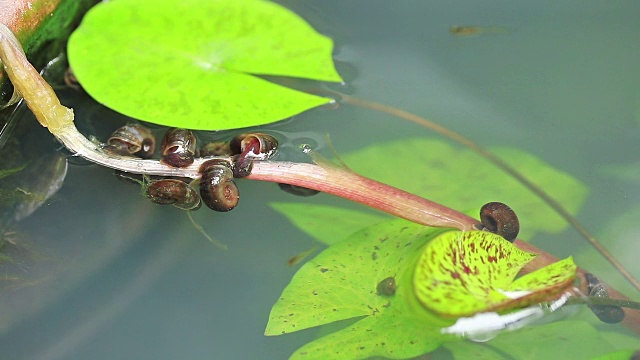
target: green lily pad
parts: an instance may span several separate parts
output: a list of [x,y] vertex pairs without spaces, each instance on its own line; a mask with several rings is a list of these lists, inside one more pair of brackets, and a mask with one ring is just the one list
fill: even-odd
[[135,118],[163,125],[208,130],[220,130],[260,125],[281,120],[332,100],[300,92],[267,81],[253,75],[275,75],[341,82],[331,59],[332,41],[316,32],[303,20],[282,6],[263,0],[119,0],[98,4],[86,15],[81,25],[71,36],[68,51],[69,61],[75,75],[89,94],[112,109]]
[[527,306],[559,293],[571,285],[576,273],[577,268],[570,257],[513,281],[520,269],[537,255],[521,250],[500,236],[484,231],[472,231],[466,232],[452,231],[438,236],[427,245],[416,267],[413,283],[416,294],[422,305],[444,317],[459,317],[468,316],[481,312],[505,310]]

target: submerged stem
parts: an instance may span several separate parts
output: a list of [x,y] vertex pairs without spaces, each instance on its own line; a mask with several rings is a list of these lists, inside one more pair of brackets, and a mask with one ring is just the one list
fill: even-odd
[[557,213],[576,229],[617,271],[621,273],[636,290],[640,291],[640,282],[590,233],[563,206],[542,189],[536,185],[510,165],[485,148],[462,135],[422,117],[394,107],[381,104],[360,99],[346,95],[340,95],[343,102],[349,104],[360,107],[389,114],[415,123],[428,128],[471,149],[494,164],[514,178],[539,197],[545,202]]

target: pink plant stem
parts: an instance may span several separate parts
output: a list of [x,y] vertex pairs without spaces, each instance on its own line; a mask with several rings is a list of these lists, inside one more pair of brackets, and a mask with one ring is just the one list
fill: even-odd
[[246,179],[284,183],[313,189],[345,198],[407,220],[428,226],[457,228],[464,231],[473,230],[478,221],[466,215],[447,207],[393,187],[359,175],[351,171],[334,166],[322,166],[304,163],[260,161],[255,161],[251,173]]

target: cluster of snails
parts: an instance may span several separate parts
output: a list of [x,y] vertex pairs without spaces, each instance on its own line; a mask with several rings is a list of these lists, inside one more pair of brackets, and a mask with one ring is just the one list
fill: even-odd
[[[185,210],[194,210],[199,208],[202,202],[212,210],[224,212],[233,209],[239,201],[239,191],[233,179],[244,177],[250,174],[254,160],[266,160],[273,156],[278,146],[277,140],[272,136],[262,133],[249,133],[236,136],[228,142],[217,142],[207,144],[200,149],[196,149],[196,137],[192,130],[173,128],[166,132],[161,144],[161,162],[170,166],[180,168],[193,164],[195,157],[225,156],[232,160],[216,158],[203,162],[199,169],[200,174],[199,185],[179,179],[169,178],[149,180],[145,185],[146,196],[154,203],[166,205],[170,204]],[[150,158],[154,155],[156,142],[152,132],[140,124],[128,124],[116,130],[110,137],[104,147],[105,151],[125,156],[136,156],[142,158]],[[199,187],[199,195],[193,187]]]

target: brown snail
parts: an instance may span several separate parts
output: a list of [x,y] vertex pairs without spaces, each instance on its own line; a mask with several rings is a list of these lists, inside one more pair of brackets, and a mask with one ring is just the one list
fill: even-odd
[[244,157],[248,157],[259,160],[265,160],[273,156],[278,146],[278,141],[273,136],[262,133],[248,133],[235,136],[230,142],[230,148],[233,154],[239,154]]
[[278,146],[278,142],[273,136],[262,133],[248,133],[235,136],[230,142],[230,148],[233,154],[237,154],[234,158],[233,175],[237,178],[248,176],[251,172],[254,160],[265,160],[273,156]]
[[305,197],[312,196],[318,194],[320,191],[303,187],[284,183],[277,183],[281,190],[282,190],[293,195]]
[[191,130],[178,128],[173,128],[166,132],[162,142],[162,162],[174,167],[184,167],[190,165],[194,162],[194,157],[196,145],[196,138],[194,134]]
[[516,239],[519,232],[519,221],[517,216],[513,210],[508,206],[499,202],[491,202],[484,205],[480,210],[481,228],[488,231],[499,235],[512,242]]
[[163,179],[159,180],[154,180],[149,183],[146,189],[146,195],[153,203],[165,205],[170,204],[184,210],[194,210],[200,208],[200,198],[195,190],[187,183],[181,180],[175,179]]
[[202,174],[200,181],[200,195],[203,202],[211,209],[217,211],[224,212],[232,210],[239,203],[239,191],[233,180],[233,173],[228,162],[218,159],[215,159],[204,162],[198,171]]
[[105,149],[121,155],[134,155],[143,158],[151,158],[154,152],[156,141],[150,130],[143,126],[138,124],[128,124],[117,129],[113,132],[107,142]]
[[[624,310],[620,306],[602,305],[588,305],[592,312],[603,322],[611,324],[619,323],[624,320],[625,314]],[[609,298],[608,290],[604,284],[600,282],[597,277],[590,273],[585,273],[584,275],[587,285],[588,296],[592,297]]]

